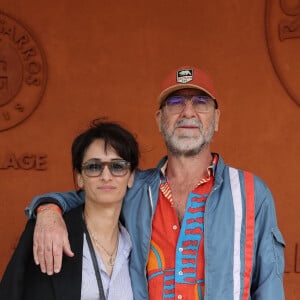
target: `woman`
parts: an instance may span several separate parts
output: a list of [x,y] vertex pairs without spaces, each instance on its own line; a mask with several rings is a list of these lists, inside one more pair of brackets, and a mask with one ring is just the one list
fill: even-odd
[[80,299],[84,300],[101,299],[133,299],[128,263],[131,246],[130,238],[126,230],[119,221],[119,217],[124,196],[128,188],[132,186],[134,178],[134,171],[138,165],[139,154],[138,145],[131,133],[114,123],[98,121],[93,123],[92,127],[78,136],[74,141],[72,147],[72,161],[74,178],[79,188],[85,190],[85,205],[71,211],[64,216],[68,229],[71,246],[75,254],[74,258],[64,257],[63,269],[59,274],[48,276],[40,272],[39,267],[34,264],[32,253],[32,238],[34,226],[34,221],[29,221],[0,284],[0,299],[64,299]]

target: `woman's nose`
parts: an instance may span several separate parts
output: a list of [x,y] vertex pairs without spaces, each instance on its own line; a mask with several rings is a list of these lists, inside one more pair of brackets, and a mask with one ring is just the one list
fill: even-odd
[[112,177],[112,175],[110,171],[108,166],[106,165],[105,165],[102,172],[100,176],[101,179],[106,181],[111,179]]

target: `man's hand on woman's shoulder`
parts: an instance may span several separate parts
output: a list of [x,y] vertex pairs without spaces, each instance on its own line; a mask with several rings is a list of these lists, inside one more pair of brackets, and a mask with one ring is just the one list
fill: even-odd
[[75,256],[71,249],[68,238],[68,234],[66,226],[61,214],[57,210],[49,209],[45,209],[40,211],[37,215],[36,225],[35,227],[33,241],[33,254],[36,265],[40,265],[41,271],[49,275],[53,275],[53,272],[59,273],[61,269],[63,252],[70,257]]

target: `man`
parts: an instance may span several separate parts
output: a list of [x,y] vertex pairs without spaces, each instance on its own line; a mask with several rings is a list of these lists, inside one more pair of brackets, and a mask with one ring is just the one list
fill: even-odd
[[[150,299],[205,299],[244,299],[279,300],[284,299],[283,285],[282,281],[284,266],[283,252],[284,242],[277,225],[274,203],[271,193],[265,184],[258,178],[252,174],[229,167],[223,161],[220,155],[210,152],[210,143],[214,133],[218,128],[220,114],[212,81],[208,75],[199,69],[191,67],[182,67],[169,75],[163,83],[158,100],[160,107],[156,114],[156,120],[167,147],[167,156],[161,161],[156,169],[136,172],[134,186],[127,192],[122,213],[123,221],[133,241],[130,272],[136,299],[148,299],[148,291]],[[62,249],[67,256],[72,256],[64,223],[55,205],[49,204],[40,206],[34,240],[34,254],[36,263],[40,264],[42,271],[51,274],[59,271],[61,264]],[[64,211],[83,202],[81,193],[70,192],[65,194],[57,193],[37,197],[26,211],[28,216],[32,216],[37,206],[47,202],[57,203]]]

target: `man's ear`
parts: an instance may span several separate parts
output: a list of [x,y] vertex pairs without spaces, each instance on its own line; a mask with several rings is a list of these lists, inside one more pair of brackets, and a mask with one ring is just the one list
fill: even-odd
[[127,185],[128,188],[131,188],[133,185],[134,181],[135,171],[133,171],[130,175]]
[[157,112],[156,110],[155,116],[156,122],[159,130],[161,133],[161,116],[162,112],[160,108]]
[[214,125],[215,129],[214,127],[215,132],[217,132],[219,128],[220,111],[219,109],[216,109],[215,114],[215,127]]

